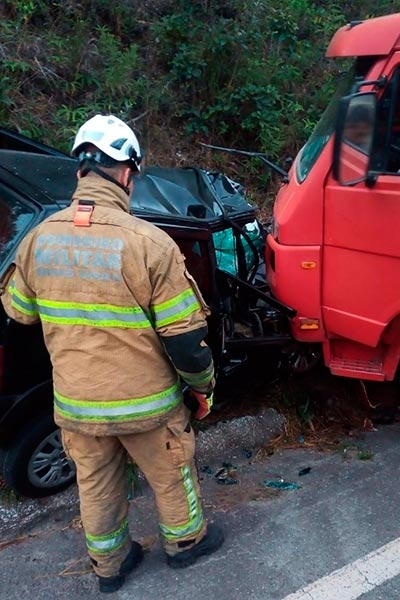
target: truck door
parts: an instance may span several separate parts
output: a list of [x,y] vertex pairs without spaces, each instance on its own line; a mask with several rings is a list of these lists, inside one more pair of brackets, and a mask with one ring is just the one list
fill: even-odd
[[[339,182],[330,174],[326,182],[324,200],[324,231],[322,291],[322,312],[329,339],[339,339],[336,348],[345,347],[345,340],[356,342],[352,347],[360,350],[358,355],[378,377],[384,368],[384,354],[381,336],[386,327],[400,314],[400,91],[400,67],[392,68],[392,74],[373,112],[376,117],[374,136],[361,136],[362,128],[354,131],[344,129],[341,147]],[[366,99],[372,95],[360,93],[353,107],[349,106],[348,119],[351,110],[356,108],[367,117],[371,107]],[[379,350],[370,354],[365,346]],[[354,115],[352,127],[361,116]],[[335,355],[335,343],[331,344],[331,352]]]

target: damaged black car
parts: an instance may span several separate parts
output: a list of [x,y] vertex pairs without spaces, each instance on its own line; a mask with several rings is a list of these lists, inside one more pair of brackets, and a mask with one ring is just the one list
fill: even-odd
[[[259,349],[275,349],[278,353],[292,342],[285,322],[294,313],[269,296],[264,276],[263,260],[265,231],[256,218],[256,210],[247,200],[242,186],[220,173],[209,172],[198,168],[175,168],[147,167],[135,181],[132,214],[149,221],[166,231],[176,242],[185,256],[188,269],[196,280],[211,311],[208,342],[212,350],[216,367],[218,386],[222,384],[249,361],[249,356]],[[0,473],[8,486],[22,496],[39,497],[56,493],[71,484],[75,477],[73,465],[67,460],[62,448],[59,430],[53,420],[52,368],[43,340],[41,326],[23,326],[8,318],[1,305],[0,310]],[[22,238],[34,227],[51,214],[68,205],[76,184],[77,161],[60,152],[15,133],[0,128],[0,276],[7,269]]]

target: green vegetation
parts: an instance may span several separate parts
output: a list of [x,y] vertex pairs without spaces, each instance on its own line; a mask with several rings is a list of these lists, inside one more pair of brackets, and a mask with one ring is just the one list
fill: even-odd
[[374,452],[366,447],[363,441],[353,442],[354,443],[346,442],[342,442],[338,443],[335,449],[336,453],[341,454],[345,460],[357,458],[358,460],[365,461],[374,460]]
[[[140,135],[151,161],[167,164],[206,161],[215,168],[221,168],[221,158],[203,153],[198,141],[263,151],[278,160],[296,153],[310,133],[333,90],[336,67],[323,57],[333,32],[348,21],[400,11],[400,0],[356,0],[341,2],[337,0],[157,0],[144,2],[125,0],[111,3],[106,0],[3,0],[0,9],[0,124],[68,151],[76,128],[89,116],[98,112],[110,111],[131,122]],[[246,161],[246,170],[264,187],[267,181],[261,165]]]

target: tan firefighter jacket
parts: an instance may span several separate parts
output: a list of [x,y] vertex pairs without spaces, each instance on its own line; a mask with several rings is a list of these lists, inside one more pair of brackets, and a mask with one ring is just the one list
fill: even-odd
[[[203,340],[207,332],[205,319],[208,310],[194,281],[185,269],[184,258],[174,241],[164,232],[151,224],[128,214],[129,197],[118,186],[97,176],[89,176],[79,180],[71,206],[53,215],[29,233],[19,247],[14,265],[3,282],[2,302],[8,315],[21,323],[32,324],[40,319],[53,368],[55,420],[63,428],[92,435],[114,435],[151,429],[163,422],[182,401],[181,383],[178,374],[190,385],[197,388],[206,387],[213,378],[213,365],[210,351]],[[89,226],[78,226],[73,222],[79,200],[89,200],[95,203]]]

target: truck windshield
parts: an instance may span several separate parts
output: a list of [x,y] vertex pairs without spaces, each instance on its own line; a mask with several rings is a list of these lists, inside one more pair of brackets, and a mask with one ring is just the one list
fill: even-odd
[[297,165],[297,170],[296,172],[297,178],[300,183],[305,180],[322,151],[335,129],[337,110],[340,98],[349,93],[354,82],[354,71],[351,70],[345,74],[341,75],[337,85],[335,93],[310,137],[302,149]]

